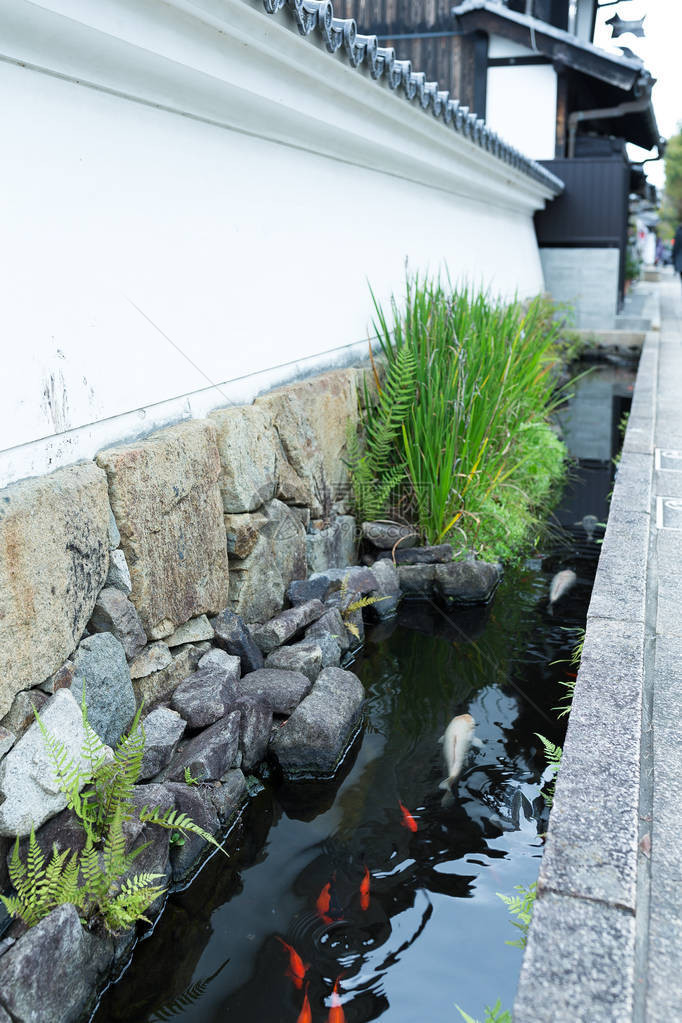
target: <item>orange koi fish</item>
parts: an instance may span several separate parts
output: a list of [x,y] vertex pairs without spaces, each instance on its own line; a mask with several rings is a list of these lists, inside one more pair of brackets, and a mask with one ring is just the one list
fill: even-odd
[[360,902],[361,910],[364,911],[368,910],[370,903],[370,874],[368,869],[366,866],[364,876],[360,886]]
[[282,944],[289,954],[289,964],[287,972],[298,990],[302,987],[307,967],[303,962],[300,956],[293,947],[286,942],[281,937],[276,936],[278,941]]
[[311,1008],[308,997],[308,990],[309,984],[306,984],[306,988],[302,1007],[299,1015],[297,1019],[297,1023],[312,1023],[312,1015]]
[[329,914],[331,899],[331,882],[328,882],[322,889],[316,901],[316,909],[319,915],[325,924],[329,924],[333,921]]
[[339,979],[337,976],[331,996],[331,1005],[328,1016],[328,1023],[345,1023],[345,1016],[339,995],[338,994],[338,987]]
[[417,822],[410,812],[407,809],[402,802],[398,802],[402,813],[402,818],[401,825],[413,832],[417,832],[418,828]]

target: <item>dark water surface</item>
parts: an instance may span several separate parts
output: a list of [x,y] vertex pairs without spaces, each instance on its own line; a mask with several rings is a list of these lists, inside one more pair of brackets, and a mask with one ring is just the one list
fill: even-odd
[[[536,881],[548,815],[541,794],[545,761],[536,731],[561,744],[566,725],[552,711],[565,691],[557,682],[575,669],[566,662],[585,618],[603,530],[582,527],[584,514],[604,520],[612,473],[610,462],[591,451],[568,483],[556,515],[557,533],[525,566],[508,571],[490,607],[448,612],[427,602],[404,604],[397,619],[368,630],[365,647],[352,666],[368,692],[366,728],[335,784],[311,788],[266,786],[252,802],[233,837],[231,857],[213,856],[188,888],[171,896],[151,938],[138,943],[131,965],[119,982],[107,991],[94,1018],[99,1023],[161,1020],[296,1023],[305,994],[287,974],[288,955],[278,937],[293,945],[306,964],[313,1021],[327,1021],[336,978],[347,1023],[381,1019],[389,1023],[451,1022],[459,1019],[455,1002],[480,1020],[496,999],[512,1008],[522,953],[504,942],[517,936],[506,907],[496,895]],[[445,772],[438,740],[452,716],[466,712],[473,714],[484,748],[471,752],[454,798],[446,799],[438,786]],[[632,377],[609,369],[599,382],[609,383],[617,405],[603,408],[609,431],[625,406]],[[554,572],[570,566],[579,582],[551,613],[547,607],[549,582]],[[323,920],[315,904],[328,883],[332,903]],[[367,868],[371,872],[369,904],[364,906],[359,889]],[[401,801],[416,819],[416,833],[404,826]]]

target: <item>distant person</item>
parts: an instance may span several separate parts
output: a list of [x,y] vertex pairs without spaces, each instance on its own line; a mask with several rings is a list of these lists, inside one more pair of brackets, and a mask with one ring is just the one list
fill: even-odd
[[672,253],[674,270],[679,273],[682,281],[682,224],[677,227],[673,244],[673,249]]

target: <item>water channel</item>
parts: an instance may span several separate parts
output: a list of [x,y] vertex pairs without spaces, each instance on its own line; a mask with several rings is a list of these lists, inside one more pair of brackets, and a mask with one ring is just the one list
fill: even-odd
[[[168,1020],[297,1023],[307,989],[313,1021],[342,1018],[329,1015],[335,982],[346,1022],[415,1023],[458,1020],[455,1002],[479,1020],[498,997],[504,1007],[512,1008],[522,952],[504,943],[517,937],[499,893],[512,894],[515,884],[530,885],[537,877],[548,813],[541,791],[546,764],[537,732],[560,744],[566,727],[554,710],[564,691],[558,681],[571,677],[570,653],[585,619],[597,562],[611,487],[620,416],[628,408],[634,376],[629,369],[599,366],[578,384],[574,401],[561,412],[562,427],[576,462],[541,547],[524,565],[508,570],[491,606],[450,612],[429,603],[404,603],[397,619],[368,628],[365,646],[352,665],[367,689],[367,725],[333,785],[285,788],[266,783],[232,834],[230,862],[213,855],[190,885],[172,895],[151,936],[138,944],[130,967],[105,994],[94,1016],[95,1022]],[[437,787],[444,774],[439,738],[453,715],[472,713],[483,748],[471,752],[453,799]],[[561,568],[574,569],[578,583],[551,611],[548,604],[549,579]],[[296,949],[307,968],[303,985],[292,974],[284,941]]]

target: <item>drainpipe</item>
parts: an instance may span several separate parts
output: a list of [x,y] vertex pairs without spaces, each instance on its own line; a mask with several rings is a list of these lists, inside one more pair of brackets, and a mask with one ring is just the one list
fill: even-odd
[[641,99],[626,102],[614,107],[589,110],[576,111],[569,115],[568,122],[568,158],[573,159],[575,155],[575,144],[578,126],[579,122],[593,120],[621,117],[629,113],[642,111],[647,109],[651,100],[649,94]]

